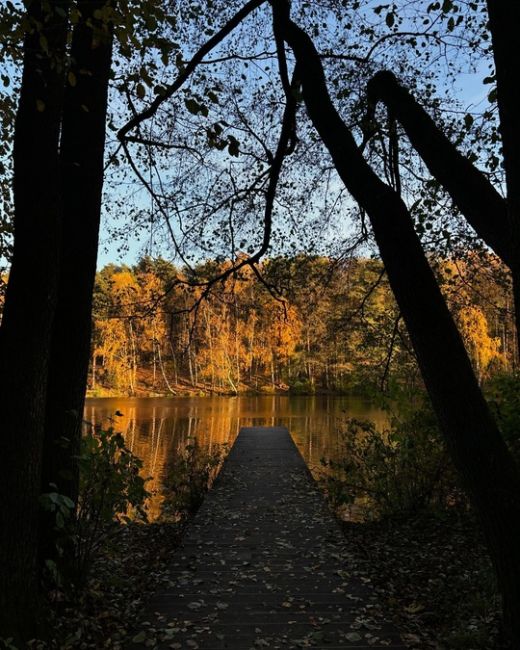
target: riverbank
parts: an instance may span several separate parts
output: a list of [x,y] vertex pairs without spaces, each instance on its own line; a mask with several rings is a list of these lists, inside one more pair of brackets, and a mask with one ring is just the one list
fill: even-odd
[[331,396],[343,396],[350,395],[358,397],[366,397],[366,391],[360,390],[335,390],[320,388],[309,390],[288,387],[280,388],[266,387],[260,390],[249,387],[244,387],[237,391],[216,390],[203,385],[193,386],[176,385],[171,391],[162,391],[149,388],[137,388],[133,393],[112,388],[102,387],[86,390],[86,397],[91,399],[108,398],[163,398],[186,397],[240,397],[263,396],[282,396],[286,395],[308,397],[316,395]]
[[179,377],[166,381],[163,377],[154,374],[147,368],[141,368],[137,373],[131,389],[128,384],[123,387],[109,383],[97,382],[93,385],[91,375],[88,384],[87,397],[94,398],[110,397],[114,398],[133,397],[189,397],[222,396],[293,395],[309,396],[314,395],[346,395],[367,396],[367,383],[352,378],[340,385],[324,385],[294,378],[286,383],[281,381],[274,382],[268,381],[263,377],[255,377],[251,380],[217,385],[201,382],[192,382],[187,378]]

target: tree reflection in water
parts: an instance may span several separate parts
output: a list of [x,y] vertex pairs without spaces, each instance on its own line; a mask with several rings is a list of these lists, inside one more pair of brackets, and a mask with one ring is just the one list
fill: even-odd
[[176,455],[194,437],[210,451],[222,443],[232,444],[242,426],[287,426],[311,470],[319,469],[322,456],[334,458],[337,452],[342,422],[348,417],[373,420],[379,428],[386,424],[386,415],[363,399],[349,396],[289,396],[269,395],[264,396],[141,398],[96,398],[87,400],[84,415],[85,421],[94,425],[111,426],[124,434],[128,447],[143,460],[143,474],[151,478],[147,487],[154,494],[149,505],[150,520],[156,519],[160,513],[164,480]]

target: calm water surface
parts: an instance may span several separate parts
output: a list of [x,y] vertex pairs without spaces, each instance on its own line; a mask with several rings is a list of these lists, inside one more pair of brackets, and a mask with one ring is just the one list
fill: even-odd
[[[84,419],[96,425],[112,426],[124,434],[127,446],[144,461],[144,474],[153,478],[147,486],[158,495],[151,505],[151,517],[158,515],[161,489],[172,459],[188,442],[189,436],[196,436],[199,442],[211,449],[222,443],[232,444],[242,426],[286,426],[309,466],[314,471],[318,470],[321,457],[336,457],[338,450],[342,425],[347,417],[370,419],[382,428],[387,416],[364,399],[345,396],[245,396],[239,397],[114,398],[87,399]],[[115,416],[116,410],[124,415]]]

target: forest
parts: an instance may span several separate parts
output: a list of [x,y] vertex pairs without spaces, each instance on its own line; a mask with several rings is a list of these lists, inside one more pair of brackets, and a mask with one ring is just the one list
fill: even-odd
[[[390,381],[396,383],[418,382],[420,377],[413,350],[379,260],[358,258],[344,260],[300,255],[292,258],[282,257],[264,261],[261,267],[264,285],[246,268],[213,290],[210,296],[199,303],[202,281],[222,273],[231,263],[206,262],[188,273],[161,259],[142,258],[134,267],[107,265],[97,274],[94,292],[92,347],[88,388],[90,395],[199,394],[237,394],[242,392],[341,393],[372,393],[386,390]],[[457,323],[480,385],[497,374],[513,373],[518,366],[511,288],[501,260],[488,254],[474,255],[465,259],[437,260],[435,264],[447,301]]]
[[[341,526],[359,554],[355,570],[365,584],[389,574],[377,587],[413,647],[520,648],[520,469],[518,465],[520,300],[520,128],[516,58],[520,3],[497,0],[207,0],[5,0],[0,6],[0,435],[3,466],[0,475],[0,643],[9,648],[126,647],[134,641],[158,648],[174,632],[162,629],[157,638],[127,629],[153,588],[153,565],[166,581],[167,562],[226,455],[192,441],[171,457],[168,482],[171,518],[156,527],[147,523],[147,476],[130,440],[117,429],[118,409],[105,426],[84,426],[86,396],[211,396],[237,403],[241,393],[357,393],[399,402],[400,411],[381,432],[368,422],[348,422],[343,457],[334,461],[343,480],[324,487],[331,502],[354,484],[380,504],[377,526]],[[416,551],[428,566],[429,603],[421,603],[422,569],[412,566]],[[406,531],[404,548],[394,542],[377,546],[395,530]],[[437,576],[453,571],[453,599]],[[161,427],[153,410],[152,436],[156,454]],[[392,562],[402,556],[399,584],[393,584]],[[372,543],[375,562],[358,550]],[[344,639],[359,642],[360,632],[352,628]],[[150,591],[137,595],[146,574]],[[468,581],[479,598],[468,598]]]

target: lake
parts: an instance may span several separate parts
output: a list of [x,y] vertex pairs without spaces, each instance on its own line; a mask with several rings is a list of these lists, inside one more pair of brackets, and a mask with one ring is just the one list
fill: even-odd
[[161,489],[172,459],[188,442],[190,437],[196,437],[200,443],[211,449],[222,443],[232,444],[242,426],[286,426],[311,470],[317,472],[322,457],[337,457],[342,425],[347,417],[373,420],[380,428],[387,422],[387,415],[364,399],[350,396],[291,396],[268,395],[264,396],[144,398],[87,398],[84,415],[85,420],[95,425],[112,426],[123,433],[128,447],[144,462],[144,475],[152,478],[147,487],[156,494],[150,505],[150,515],[152,519],[159,513]]

